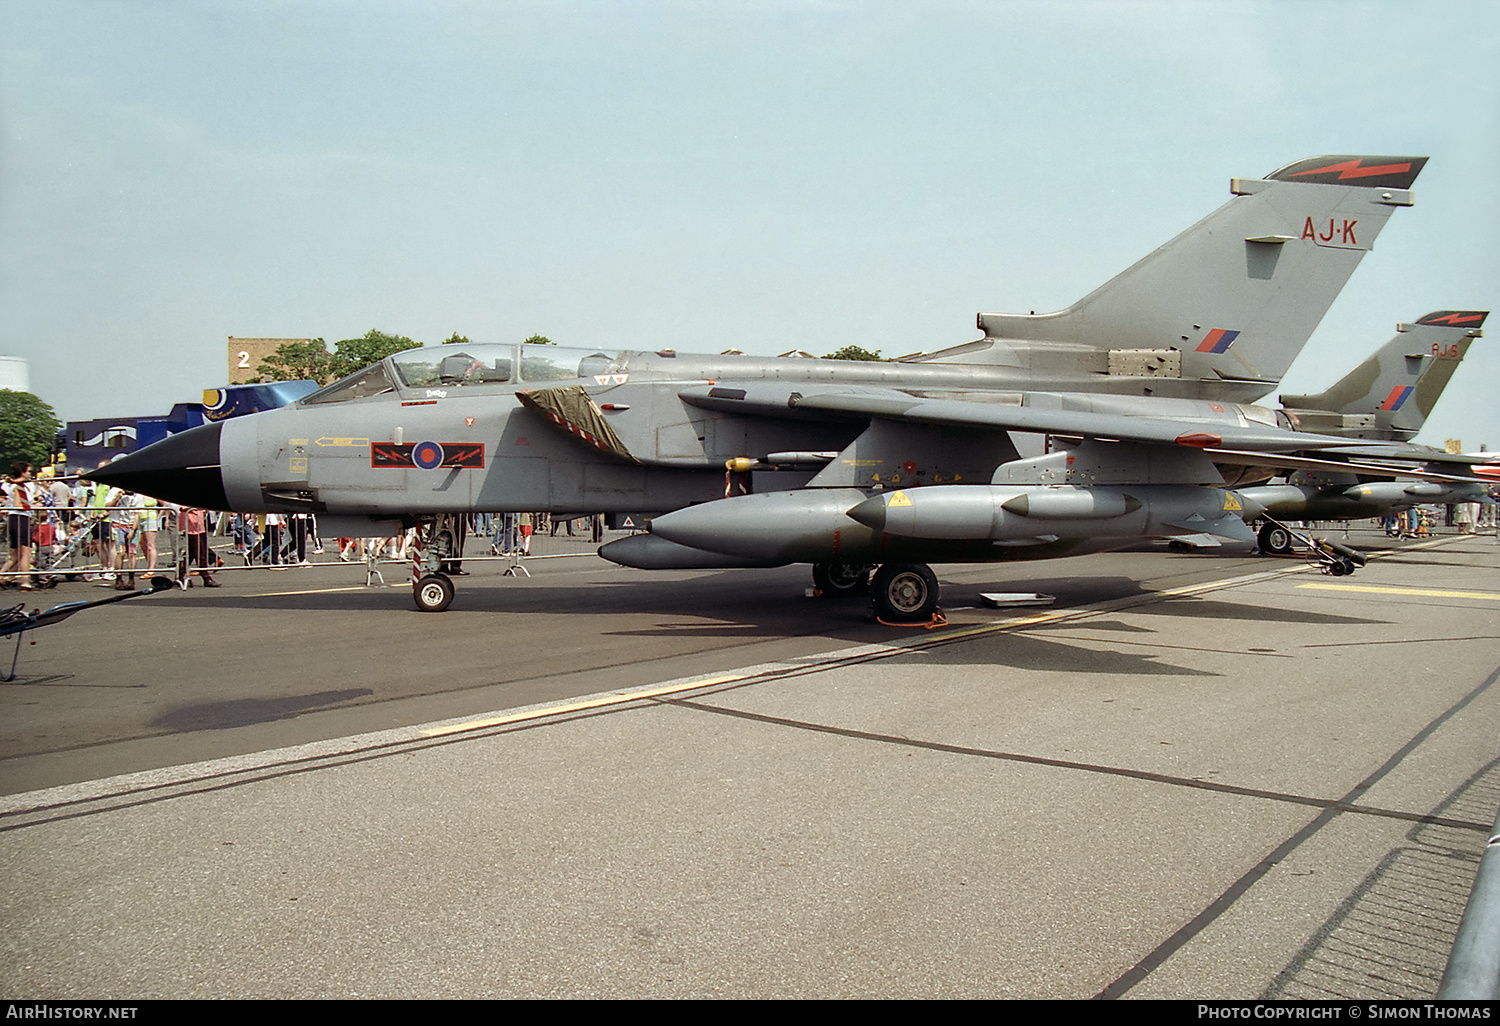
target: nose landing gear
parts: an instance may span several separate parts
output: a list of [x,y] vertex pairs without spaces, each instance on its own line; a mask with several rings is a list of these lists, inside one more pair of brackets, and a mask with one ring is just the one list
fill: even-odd
[[429,518],[424,518],[419,522],[417,540],[413,553],[413,597],[417,609],[424,612],[442,612],[448,608],[454,597],[455,589],[450,577],[443,571],[452,569],[462,558],[463,525],[457,514],[442,514]]
[[413,584],[413,597],[418,610],[426,612],[442,612],[450,605],[455,593],[454,586],[449,578],[442,574],[430,574],[421,578]]

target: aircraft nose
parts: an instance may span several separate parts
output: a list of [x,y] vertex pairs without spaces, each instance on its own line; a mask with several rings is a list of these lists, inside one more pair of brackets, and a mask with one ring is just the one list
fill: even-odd
[[84,473],[87,478],[184,506],[227,511],[228,504],[220,469],[220,437],[224,422],[216,422],[175,434],[97,469]]

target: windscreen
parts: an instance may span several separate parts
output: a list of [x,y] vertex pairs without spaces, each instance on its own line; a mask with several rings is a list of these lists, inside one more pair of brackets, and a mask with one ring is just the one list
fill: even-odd
[[382,363],[376,363],[327,386],[301,400],[303,405],[334,403],[372,396],[393,391],[393,385]]

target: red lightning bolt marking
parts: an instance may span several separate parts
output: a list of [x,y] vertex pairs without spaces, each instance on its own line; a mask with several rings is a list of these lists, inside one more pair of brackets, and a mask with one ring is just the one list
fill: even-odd
[[1433,324],[1444,323],[1442,324],[1456,325],[1460,323],[1464,323],[1471,322],[1478,319],[1478,315],[1461,316],[1456,313],[1426,321],[1426,323]]
[[1296,173],[1292,177],[1304,176],[1339,171],[1339,179],[1360,178],[1392,173],[1398,173],[1410,170],[1410,163],[1360,167],[1358,159]]

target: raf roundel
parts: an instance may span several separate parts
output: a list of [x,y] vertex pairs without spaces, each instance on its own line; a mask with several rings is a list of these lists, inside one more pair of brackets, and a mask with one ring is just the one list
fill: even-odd
[[439,443],[431,441],[423,441],[416,444],[412,451],[412,461],[417,468],[425,470],[431,470],[439,468],[442,464],[444,459],[444,452],[442,447]]

